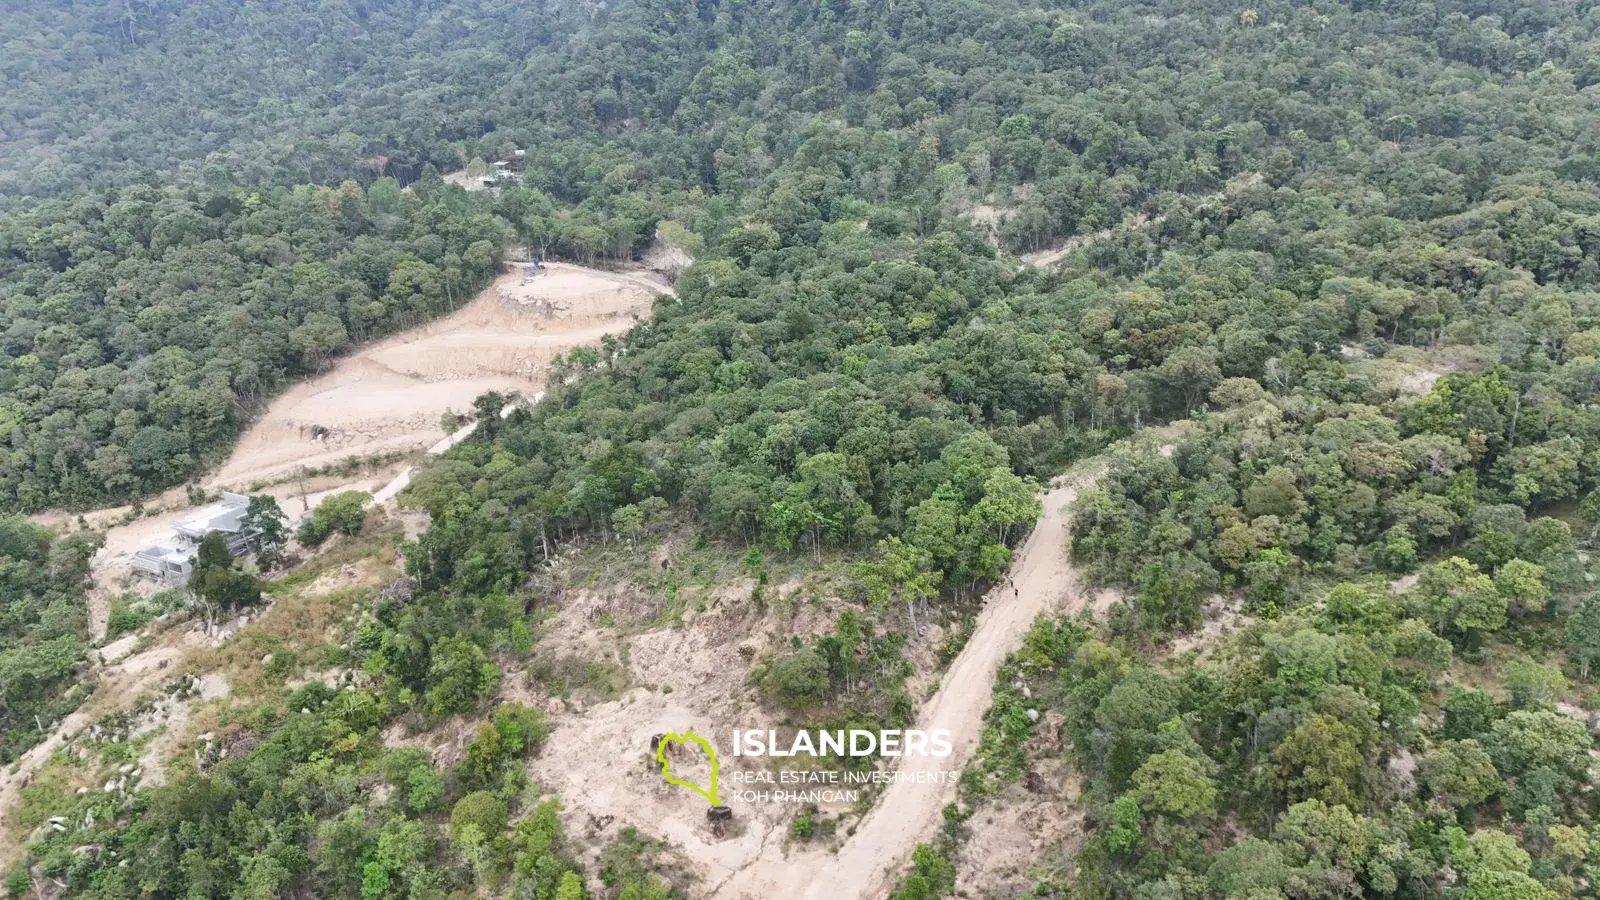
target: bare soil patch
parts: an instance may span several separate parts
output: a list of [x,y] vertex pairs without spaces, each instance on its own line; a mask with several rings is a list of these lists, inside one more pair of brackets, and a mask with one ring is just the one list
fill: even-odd
[[[1054,247],[1024,253],[1019,257],[1025,265],[1037,268],[1046,268],[1063,259],[1080,246],[1109,239],[1114,234],[1114,229],[1108,227],[1092,233],[1071,236]],[[1146,214],[1140,213],[1132,216],[1123,225],[1129,228],[1139,228],[1152,222],[1159,226],[1167,218],[1163,214],[1152,219]]]
[[[569,591],[540,645],[553,653],[574,653],[595,661],[625,665],[631,684],[618,698],[596,702],[579,691],[562,700],[544,695],[555,728],[538,757],[529,763],[529,777],[561,797],[568,827],[585,838],[593,853],[628,825],[668,841],[688,861],[698,878],[697,896],[759,859],[765,849],[783,843],[794,808],[785,804],[740,804],[730,798],[741,772],[766,771],[767,760],[733,756],[727,748],[719,759],[722,802],[735,808],[734,823],[718,835],[707,820],[705,798],[665,782],[649,745],[656,734],[693,731],[726,749],[733,725],[774,726],[758,692],[747,682],[750,662],[795,636],[805,638],[831,622],[836,609],[797,605],[793,615],[757,615],[747,603],[711,603],[705,612],[685,614],[683,625],[631,633],[659,612],[659,599],[622,590]],[[674,755],[674,773],[688,777],[706,766],[690,748]],[[721,593],[748,595],[749,583],[724,585]]]
[[999,247],[999,233],[1006,220],[1005,211],[991,204],[980,204],[971,208],[967,213],[967,217],[984,236],[986,241],[993,246]]
[[1024,783],[1014,785],[979,809],[966,823],[967,834],[954,859],[958,874],[954,896],[998,900],[1026,896],[1042,874],[1056,879],[1070,867],[1082,841],[1084,817],[1079,801],[1081,787],[1076,773],[1060,758],[1036,760]]
[[1168,653],[1175,658],[1193,649],[1203,656],[1220,646],[1224,638],[1250,622],[1243,605],[1243,599],[1235,595],[1213,595],[1207,599],[1201,609],[1202,622],[1199,628],[1175,638],[1168,645]]
[[[919,711],[916,727],[926,731],[949,730],[954,750],[949,757],[899,757],[899,772],[928,773],[963,770],[976,748],[981,730],[981,716],[990,703],[997,667],[1039,615],[1080,606],[1089,598],[1067,556],[1069,511],[1081,485],[1094,475],[1087,467],[1071,477],[1058,478],[1044,496],[1042,514],[1032,533],[1017,553],[1011,570],[1014,587],[1003,583],[990,592],[974,632],[941,681],[941,688]],[[886,895],[901,874],[916,844],[933,839],[944,805],[955,800],[958,785],[901,780],[890,785],[835,856],[811,850],[786,853],[781,843],[769,842],[758,859],[740,869],[708,895],[736,900],[776,897],[799,897],[835,900]]]
[[372,343],[341,359],[329,372],[296,385],[272,402],[265,414],[243,436],[229,461],[211,479],[210,486],[240,489],[286,477],[300,467],[325,465],[348,457],[427,449],[447,434],[439,424],[444,411],[467,412],[478,395],[491,391],[533,393],[542,385],[551,359],[557,354],[626,330],[647,313],[654,295],[671,289],[639,274],[607,272],[554,263],[525,284],[520,268],[497,279],[489,288],[457,312],[422,327]]

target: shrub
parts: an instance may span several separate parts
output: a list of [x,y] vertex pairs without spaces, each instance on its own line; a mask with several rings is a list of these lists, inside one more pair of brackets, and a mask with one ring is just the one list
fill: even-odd
[[827,660],[813,648],[801,648],[778,658],[773,663],[768,673],[768,678],[782,700],[792,706],[802,706],[817,702],[824,697],[830,684]]
[[459,835],[466,826],[476,826],[481,834],[491,838],[504,830],[508,821],[508,810],[505,802],[489,791],[475,791],[464,796],[455,804],[450,817],[450,827],[453,835]]
[[411,770],[407,778],[407,806],[415,812],[424,813],[437,809],[444,795],[444,783],[440,775],[428,765],[418,765]]
[[314,510],[311,517],[297,531],[296,538],[303,546],[318,547],[336,532],[350,537],[359,534],[365,522],[366,506],[372,495],[361,491],[347,491],[327,497]]

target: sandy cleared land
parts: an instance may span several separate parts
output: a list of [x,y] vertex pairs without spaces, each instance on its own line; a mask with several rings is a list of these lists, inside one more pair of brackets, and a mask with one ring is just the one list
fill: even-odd
[[[529,764],[528,777],[560,796],[570,830],[596,849],[629,824],[666,840],[686,859],[699,879],[690,895],[697,896],[759,859],[768,846],[783,843],[792,810],[781,804],[743,804],[734,797],[742,772],[766,771],[767,759],[721,755],[720,799],[736,809],[731,830],[716,835],[705,820],[706,799],[665,781],[651,755],[650,740],[657,733],[694,731],[726,749],[729,729],[738,723],[765,724],[759,691],[749,683],[749,661],[787,645],[795,635],[807,640],[830,631],[840,607],[795,603],[788,614],[767,616],[754,612],[747,601],[753,582],[740,578],[719,586],[718,595],[705,612],[691,615],[682,625],[622,638],[596,622],[612,619],[629,622],[651,619],[660,597],[631,591],[568,593],[540,646],[541,651],[609,661],[627,667],[632,685],[618,699],[575,707],[561,703],[551,710],[553,730],[540,752]],[[673,757],[674,773],[705,785],[709,767],[696,749],[687,749]],[[535,691],[509,698],[524,702],[549,702]],[[792,585],[774,587],[776,597],[798,590]],[[518,685],[521,676],[510,674],[506,684]]]
[[[996,671],[1006,655],[1016,649],[1029,626],[1040,615],[1065,609],[1083,598],[1076,571],[1066,559],[1070,507],[1086,477],[1062,478],[1044,495],[1042,516],[1014,560],[1010,582],[991,590],[972,636],[942,679],[940,689],[920,710],[915,727],[926,731],[949,730],[954,751],[948,757],[900,756],[897,771],[904,773],[962,772],[979,742],[982,715],[990,703]],[[903,874],[916,844],[933,839],[945,805],[956,800],[957,785],[900,780],[891,784],[835,857],[813,851],[787,853],[779,842],[768,842],[759,858],[716,887],[710,896],[727,900],[755,900],[759,898],[805,898],[819,900],[884,897]]]
[[[329,372],[294,386],[279,397],[241,439],[230,459],[204,483],[207,489],[271,494],[293,519],[332,493],[361,489],[389,501],[408,480],[410,468],[403,460],[353,476],[321,476],[301,482],[293,476],[303,467],[314,468],[384,453],[440,452],[472,431],[470,425],[447,438],[440,421],[445,411],[467,412],[478,395],[490,390],[536,396],[552,356],[626,330],[647,313],[655,294],[673,295],[672,288],[645,272],[606,272],[560,263],[547,263],[545,271],[526,284],[517,265],[459,311],[427,325],[368,345],[339,360]],[[175,522],[192,510],[183,488],[176,488],[144,501],[145,515],[123,524],[130,506],[102,509],[82,515],[89,526],[104,531],[105,544],[93,561],[90,600],[91,634],[104,635],[110,598],[127,591],[151,592],[157,585],[131,578],[130,562],[134,551],[167,539]],[[70,525],[79,517],[57,511],[35,515],[34,520],[57,527]],[[327,437],[312,437],[312,425],[327,429]]]
[[[445,410],[466,411],[484,390],[519,391],[536,401],[550,358],[575,346],[596,343],[603,335],[623,332],[648,313],[655,294],[675,295],[671,287],[645,272],[609,273],[561,263],[546,263],[546,271],[524,285],[519,265],[456,313],[428,325],[361,348],[315,379],[297,385],[278,398],[241,441],[229,461],[206,483],[207,489],[240,488],[273,495],[292,519],[333,493],[359,489],[389,500],[410,475],[404,460],[355,476],[294,479],[296,471],[383,452],[421,450],[441,452],[472,432],[470,426],[446,435],[439,422]],[[49,737],[0,774],[0,822],[17,806],[17,792],[52,754],[96,718],[131,703],[168,674],[160,671],[205,644],[193,629],[124,659],[138,642],[132,635],[103,648],[96,693],[83,707],[55,725]],[[54,510],[32,517],[43,524],[69,528],[79,520],[104,533],[105,543],[93,561],[90,606],[91,630],[98,642],[105,633],[110,598],[130,589],[151,591],[156,585],[133,580],[128,564],[134,551],[167,538],[175,522],[192,510],[183,487],[144,501],[145,514],[124,524],[131,507],[109,508],[76,515]],[[0,865],[9,862],[19,850],[0,827]],[[328,439],[313,439],[308,432],[314,423],[330,430]]]
[[534,393],[543,383],[545,372],[553,356],[626,330],[648,313],[654,295],[672,290],[639,274],[605,272],[552,262],[544,272],[525,285],[519,270],[506,274],[461,310],[428,325],[370,344],[339,360],[329,372],[292,387],[272,403],[265,414],[245,433],[228,462],[211,478],[208,487],[241,489],[286,478],[301,466],[327,465],[349,457],[428,448],[445,435],[439,423],[444,411],[468,412],[477,396],[488,391]]

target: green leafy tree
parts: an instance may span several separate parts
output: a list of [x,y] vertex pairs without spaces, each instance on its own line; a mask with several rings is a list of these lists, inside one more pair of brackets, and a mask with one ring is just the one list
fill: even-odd
[[1503,628],[1506,622],[1507,599],[1496,590],[1494,582],[1462,557],[1452,557],[1423,570],[1418,589],[1426,601],[1436,629],[1441,631],[1448,629],[1475,639]]
[[1580,601],[1575,610],[1568,616],[1564,628],[1567,654],[1578,666],[1580,678],[1588,679],[1591,670],[1600,659],[1600,595],[1590,594]]
[[1279,781],[1290,795],[1304,799],[1315,798],[1336,805],[1348,805],[1356,800],[1354,789],[1363,760],[1360,731],[1345,722],[1321,714],[1312,716],[1289,732],[1274,751]]
[[501,672],[477,644],[466,636],[450,635],[439,640],[431,649],[425,707],[430,717],[441,718],[472,709],[499,686]]
[[501,833],[507,827],[508,811],[505,802],[488,791],[475,791],[464,796],[453,806],[450,817],[450,826],[452,833],[459,834],[468,827],[476,828],[481,835],[492,837]]
[[1571,685],[1559,669],[1526,659],[1515,659],[1505,665],[1502,678],[1512,706],[1519,709],[1553,709]]
[[439,809],[444,795],[444,784],[440,776],[430,766],[420,765],[411,770],[407,779],[407,806],[415,812],[426,813]]
[[774,688],[785,703],[795,707],[806,707],[824,699],[830,683],[828,664],[825,658],[814,649],[807,647],[785,653],[772,662],[768,677]]
[[1458,741],[1444,741],[1424,755],[1419,762],[1420,776],[1432,797],[1450,809],[1474,806],[1487,800],[1500,789],[1502,782],[1489,755],[1473,739]]
[[257,563],[262,571],[269,570],[278,564],[289,537],[287,526],[288,520],[274,497],[268,495],[254,495],[250,499],[242,525],[255,534]]
[[1217,789],[1201,761],[1179,750],[1173,749],[1153,755],[1134,772],[1130,793],[1138,799],[1140,809],[1184,819],[1209,816],[1215,812]]
[[1106,832],[1107,847],[1113,854],[1125,854],[1130,853],[1139,847],[1142,837],[1140,819],[1142,812],[1137,798],[1129,794],[1120,795],[1111,805],[1108,813],[1109,827]]
[[1484,692],[1475,688],[1452,687],[1444,703],[1444,718],[1443,731],[1446,737],[1458,740],[1477,737],[1488,733],[1499,714],[1492,699]]
[[1216,854],[1206,873],[1208,883],[1217,896],[1234,897],[1259,895],[1274,896],[1273,891],[1280,891],[1286,886],[1291,876],[1291,870],[1284,860],[1283,853],[1276,845],[1256,837],[1248,837]]
[[1543,568],[1535,564],[1519,559],[1512,559],[1501,566],[1494,576],[1496,591],[1516,608],[1529,613],[1541,611],[1550,594]]
[[188,582],[189,590],[205,604],[208,610],[226,612],[259,604],[261,600],[261,585],[254,576],[239,570],[222,533],[213,531],[205,535],[198,547]]
[[1534,769],[1544,767],[1560,772],[1576,773],[1582,771],[1592,743],[1583,724],[1553,712],[1542,710],[1517,710],[1494,722],[1488,735],[1483,738],[1484,745],[1500,770],[1513,774],[1522,774]]
[[915,631],[918,608],[936,596],[942,575],[931,568],[932,554],[895,536],[880,541],[877,546],[878,556],[876,560],[859,564],[854,569],[867,592],[869,603],[878,609],[898,603],[904,603],[910,627]]

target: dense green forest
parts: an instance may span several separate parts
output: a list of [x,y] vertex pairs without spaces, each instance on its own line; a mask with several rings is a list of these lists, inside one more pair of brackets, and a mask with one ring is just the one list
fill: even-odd
[[[100,20],[62,5],[36,15],[101,42],[59,61],[24,51],[5,76],[26,81],[3,128],[50,202],[0,223],[12,505],[92,502],[181,481],[228,441],[253,401],[351,341],[443,312],[489,273],[508,239],[578,258],[626,256],[659,228],[698,255],[648,325],[563,361],[545,403],[500,418],[498,397],[482,398],[476,437],[420,473],[409,495],[433,523],[405,552],[418,596],[378,601],[337,655],[374,679],[371,691],[297,694],[260,712],[255,750],[136,797],[132,814],[95,795],[95,843],[124,856],[73,854],[85,834],[46,835],[30,862],[82,896],[448,896],[474,883],[533,897],[583,896],[550,809],[516,780],[543,724],[513,706],[492,715],[457,770],[380,749],[379,728],[489,710],[505,659],[528,654],[527,616],[548,600],[528,577],[564,540],[633,536],[668,516],[716,543],[858,563],[862,618],[774,664],[778,695],[795,704],[855,677],[841,648],[962,601],[1000,576],[1038,510],[1038,482],[1150,422],[1196,418],[1172,454],[1121,458],[1076,513],[1075,558],[1130,596],[1102,625],[1041,625],[1018,660],[1034,694],[1059,711],[1090,809],[1077,884],[1040,884],[1038,895],[1544,897],[1588,894],[1590,734],[1558,709],[1600,656],[1600,616],[1580,549],[1598,522],[1600,350],[1600,134],[1596,8],[1548,3],[921,2],[620,2],[520,14],[461,2],[407,20],[408,4],[372,4],[370,57],[350,53],[348,14],[214,14],[208,4],[126,4]],[[38,114],[40,90],[156,64],[227,73],[200,107],[235,125],[218,132],[171,115],[173,96],[122,87]],[[141,124],[117,152],[174,175],[178,185],[92,193],[101,102]],[[300,40],[328,60],[282,82],[235,75],[221,47],[192,37],[282,27],[272,40],[247,41],[241,62]],[[526,149],[526,185],[477,200],[424,169]],[[1163,656],[1160,641],[1194,627],[1213,594],[1237,602],[1250,628],[1202,658]],[[984,763],[1016,778],[1030,720],[1004,687],[989,718]],[[609,896],[667,896],[637,834],[610,849]],[[954,878],[941,846],[922,852],[899,897],[944,895]],[[1048,271],[1009,256],[1104,229]],[[1409,388],[1373,374],[1400,359],[1456,371]],[[402,159],[407,190],[358,167],[373,154]],[[886,675],[871,712],[904,716],[906,701]],[[997,211],[999,249],[969,219],[981,206]],[[1385,771],[1412,758],[1416,785],[1399,793]],[[370,111],[360,99],[398,71],[406,77]],[[371,185],[290,188],[353,174]],[[273,100],[290,89],[308,94],[307,110]]]
[[83,657],[88,613],[82,598],[88,575],[88,560],[99,544],[89,532],[58,539],[50,529],[16,518],[0,519],[0,760],[9,760],[40,737],[39,731],[82,698],[62,696],[73,688],[73,678]]
[[471,100],[488,94],[519,70],[529,51],[551,41],[576,4],[481,2],[294,2],[269,5],[161,0],[44,3],[10,0],[0,5],[0,207],[21,206],[20,200],[182,173],[187,180],[270,186],[391,175],[413,182],[429,160],[448,170],[456,167],[458,150],[446,141],[494,127]]
[[504,225],[464,193],[436,179],[406,192],[387,177],[364,189],[357,184],[224,193],[141,187],[50,202],[0,220],[0,431],[9,447],[0,464],[0,506],[30,511],[57,504],[79,508],[136,499],[190,478],[228,451],[247,419],[289,379],[315,372],[352,343],[423,322],[464,302],[499,271]]

